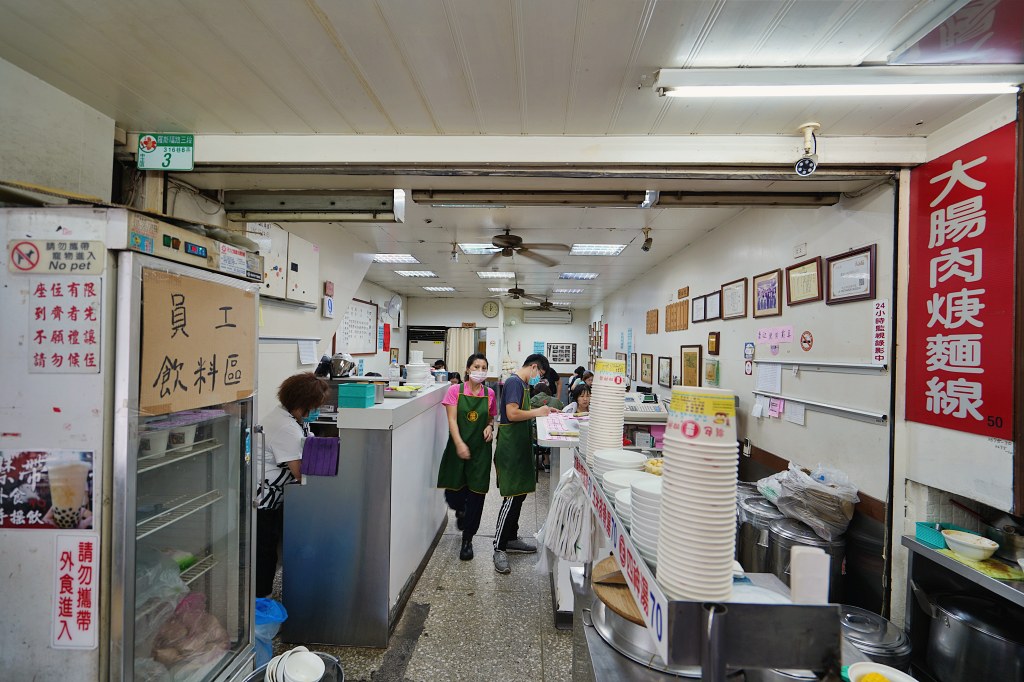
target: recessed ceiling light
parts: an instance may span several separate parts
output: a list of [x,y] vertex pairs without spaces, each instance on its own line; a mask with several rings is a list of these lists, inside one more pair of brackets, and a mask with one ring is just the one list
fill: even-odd
[[573,244],[569,253],[572,256],[617,256],[626,248],[626,244]]
[[571,289],[554,289],[552,293],[557,294],[580,294],[584,293],[584,289],[573,288]]
[[508,289],[503,287],[490,287],[489,286],[488,291],[494,293],[505,293],[509,290]]
[[568,306],[572,305],[572,303],[568,301],[551,301],[552,304],[558,306]]
[[461,243],[457,245],[466,255],[491,255],[501,250],[489,243],[468,243],[464,244]]
[[407,271],[393,271],[397,274],[404,277],[411,277],[434,278],[438,277],[438,275],[432,271],[422,270],[411,270]]
[[559,279],[570,280],[591,280],[596,279],[599,275],[599,273],[589,272],[564,272],[559,275]]
[[379,253],[374,256],[373,262],[380,263],[419,263],[420,261],[410,254],[393,254]]
[[427,291],[434,292],[452,292],[456,291],[453,287],[443,286],[424,286],[423,289]]
[[483,279],[513,279],[516,273],[510,272],[480,271],[476,274]]

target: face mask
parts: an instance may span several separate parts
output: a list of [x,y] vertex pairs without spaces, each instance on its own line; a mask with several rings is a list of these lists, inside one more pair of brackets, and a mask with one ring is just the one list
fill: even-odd
[[310,423],[315,421],[320,417],[320,412],[319,407],[315,409],[310,411],[308,415],[304,418],[303,422]]
[[529,381],[529,385],[533,386],[539,383],[540,379],[540,375],[532,377]]
[[480,371],[478,372],[473,372],[469,374],[469,378],[476,383],[482,383],[485,381],[487,374],[485,371]]

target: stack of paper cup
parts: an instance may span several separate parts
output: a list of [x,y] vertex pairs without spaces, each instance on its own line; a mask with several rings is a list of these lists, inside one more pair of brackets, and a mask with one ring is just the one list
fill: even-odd
[[[665,439],[660,523],[657,550],[658,571],[657,580],[669,597],[676,599],[725,601],[731,598],[736,524],[736,493],[738,458],[734,394],[728,390],[675,386],[673,390]],[[635,495],[632,512],[635,524],[637,511]]]
[[625,362],[620,360],[602,359],[596,361],[590,411],[589,425],[585,449],[587,464],[594,467],[594,453],[599,450],[608,449],[621,449],[622,443],[625,403]]

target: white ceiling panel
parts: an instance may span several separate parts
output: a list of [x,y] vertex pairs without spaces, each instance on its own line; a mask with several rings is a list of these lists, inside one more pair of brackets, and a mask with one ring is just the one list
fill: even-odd
[[512,31],[514,42],[516,71],[514,80],[506,86],[518,91],[523,133],[536,135],[561,134],[576,130],[576,123],[568,117],[569,98],[577,92],[573,79],[578,72],[579,41],[585,40],[585,24],[590,8],[585,0],[574,2],[512,2]]

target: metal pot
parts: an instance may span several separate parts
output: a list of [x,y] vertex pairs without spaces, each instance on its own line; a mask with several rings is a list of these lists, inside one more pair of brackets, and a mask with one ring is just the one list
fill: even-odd
[[1024,682],[1024,621],[1016,611],[1007,607],[1005,603],[979,597],[957,594],[939,595],[930,600],[920,588],[912,583],[911,587],[920,606],[932,618],[928,641],[927,660],[934,678],[941,682],[979,682],[983,681]]
[[823,540],[808,526],[800,521],[789,518],[781,518],[770,522],[767,570],[774,574],[788,586],[790,582],[790,549],[795,545],[818,547],[824,550],[831,558],[829,600],[834,603],[839,603],[842,597],[843,577],[845,573],[845,539],[841,537],[831,541]]
[[1007,533],[997,528],[990,526],[985,526],[985,536],[999,544],[996,555],[1015,563],[1019,559],[1024,559],[1024,535],[1020,535],[1015,533]]
[[844,637],[874,662],[884,664],[905,672],[909,672],[912,648],[909,638],[902,630],[883,617],[870,611],[849,605],[841,605],[841,624]]
[[740,499],[737,506],[737,531],[736,558],[746,572],[759,573],[767,572],[769,537],[769,528],[771,521],[785,517],[776,507],[762,496],[758,495]]

